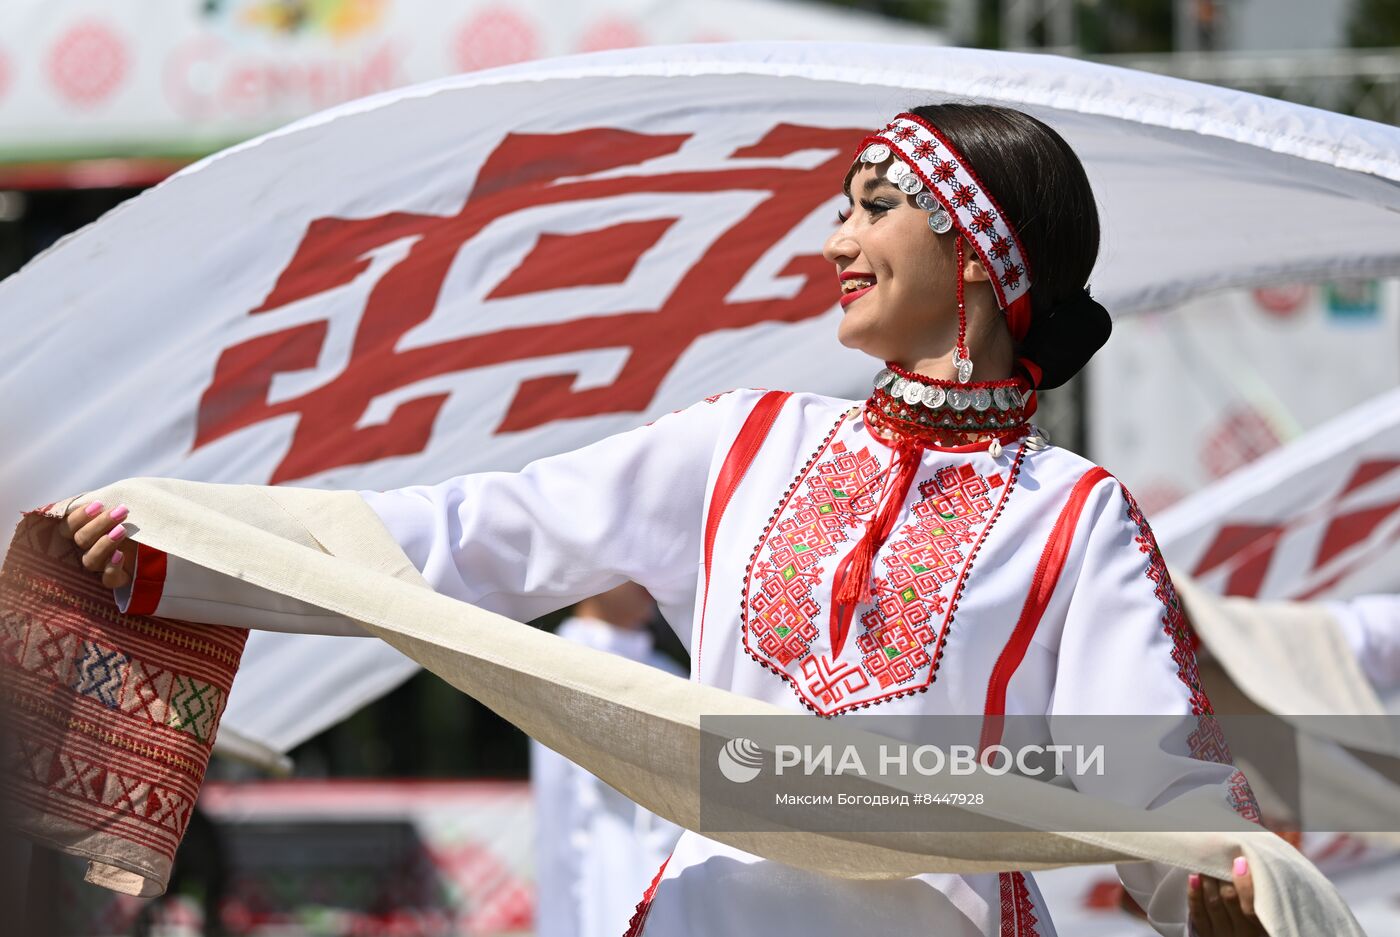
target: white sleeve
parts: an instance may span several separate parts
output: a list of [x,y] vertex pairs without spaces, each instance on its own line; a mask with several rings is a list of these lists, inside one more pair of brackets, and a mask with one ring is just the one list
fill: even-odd
[[[1064,738],[1063,734],[1092,734],[1091,723],[1056,716],[1103,715],[1176,718],[1133,720],[1126,733],[1116,725],[1107,732],[1111,769],[1103,775],[1085,774],[1073,778],[1079,790],[1108,800],[1149,809],[1210,786],[1236,813],[1258,820],[1258,811],[1243,775],[1234,769],[1215,720],[1197,718],[1213,713],[1200,683],[1186,619],[1152,534],[1133,498],[1110,476],[1092,488],[1075,535],[1085,541],[1077,568],[1065,568],[1059,587],[1072,589],[1061,636],[1051,711],[1051,728],[1057,742],[1094,742],[1094,738]],[[1162,864],[1126,864],[1118,867],[1121,880],[1160,934],[1180,936],[1187,933],[1187,872]],[[1113,739],[1133,735],[1129,763],[1113,758]]]
[[364,637],[369,634],[354,621],[316,606],[239,580],[172,555],[160,554],[163,570],[160,583],[154,588],[157,597],[145,606],[135,599],[133,586],[138,584],[143,573],[142,566],[154,551],[143,546],[138,549],[135,581],[113,592],[119,611],[135,614],[147,614],[179,621],[204,623],[288,633]]
[[1379,694],[1386,695],[1400,687],[1400,595],[1368,595],[1341,602],[1324,603],[1337,621],[1363,671]]
[[758,398],[759,392],[737,391],[663,417],[648,425],[564,454],[538,460],[517,473],[491,472],[458,477],[437,485],[361,493],[407,555],[437,591],[519,620],[529,620],[630,580],[644,586],[663,607],[683,600],[694,591],[701,558],[704,507],[713,460],[724,457],[726,446]]
[[[437,591],[525,622],[631,579],[642,584],[662,606],[682,600],[695,587],[700,560],[704,506],[713,459],[720,457],[762,392],[736,390],[660,418],[653,423],[567,453],[540,459],[516,473],[492,472],[460,476],[437,485],[359,492],[412,562]],[[364,634],[355,623],[305,603],[272,593],[170,556],[163,558],[163,574],[132,611],[178,619],[290,632]],[[124,611],[133,599],[126,588],[115,596]]]

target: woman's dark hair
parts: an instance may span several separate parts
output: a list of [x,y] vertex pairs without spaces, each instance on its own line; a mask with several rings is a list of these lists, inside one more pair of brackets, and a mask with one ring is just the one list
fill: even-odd
[[965,159],[1017,231],[1030,268],[1032,315],[1030,331],[1017,350],[1044,369],[1040,387],[1055,387],[1071,378],[1106,340],[1111,323],[1106,314],[1087,306],[1084,290],[1099,250],[1100,228],[1096,203],[1083,165],[1065,140],[1049,126],[1024,112],[991,105],[948,103],[916,107],[912,112],[938,129]]

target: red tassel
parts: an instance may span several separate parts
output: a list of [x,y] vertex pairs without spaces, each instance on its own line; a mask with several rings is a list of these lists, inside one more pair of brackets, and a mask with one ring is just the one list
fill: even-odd
[[838,566],[834,581],[833,600],[839,604],[851,604],[868,603],[873,596],[870,588],[871,570],[874,553],[878,547],[874,544],[870,525],[854,550],[844,558]]
[[896,454],[898,468],[885,491],[883,499],[868,521],[862,536],[856,546],[838,565],[834,574],[830,623],[830,635],[833,657],[839,657],[847,637],[856,607],[872,601],[871,579],[874,558],[892,532],[921,463],[920,451],[917,447],[901,445]]

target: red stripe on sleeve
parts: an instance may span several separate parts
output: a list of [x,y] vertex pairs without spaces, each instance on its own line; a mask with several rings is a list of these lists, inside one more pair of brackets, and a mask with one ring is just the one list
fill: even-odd
[[989,681],[980,749],[985,753],[989,747],[998,743],[1001,737],[1008,683],[1023,659],[1062,573],[1083,508],[1093,487],[1110,473],[1096,466],[1083,475],[1075,485],[1054,526],[1042,553],[1019,619],[993,670]]
[[132,585],[131,598],[126,614],[131,615],[153,615],[158,607],[163,593],[167,569],[167,553],[147,545],[138,545],[136,577]]

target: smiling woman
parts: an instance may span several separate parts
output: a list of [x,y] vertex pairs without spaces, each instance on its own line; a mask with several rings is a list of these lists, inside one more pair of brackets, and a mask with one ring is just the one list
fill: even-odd
[[[932,377],[957,378],[957,361],[968,360],[970,348],[978,349],[978,375],[987,380],[1006,379],[1019,369],[1037,388],[1057,387],[1069,379],[1107,339],[1112,320],[1083,293],[1099,247],[1098,216],[1088,179],[1077,157],[1057,132],[1027,114],[1004,108],[943,103],[916,109],[894,125],[890,144],[873,139],[846,177],[845,192],[852,204],[823,250],[841,272],[845,317],[838,335],[843,343]],[[1020,299],[1009,303],[1008,290]]]
[[[435,485],[360,494],[417,569],[440,592],[520,620],[532,619],[629,579],[649,590],[692,653],[692,680],[826,718],[871,709],[895,715],[981,715],[983,753],[1001,745],[1005,716],[1130,714],[1184,718],[1191,731],[1154,721],[1143,729],[1131,776],[1075,771],[1064,779],[1089,794],[1137,808],[1157,808],[1184,796],[1213,799],[1257,819],[1253,797],[1212,723],[1179,602],[1145,519],[1130,494],[1103,469],[1051,444],[1031,423],[1038,390],[1071,377],[1109,336],[1109,315],[1084,289],[1098,250],[1098,217],[1084,171],[1064,140],[1038,120],[1002,107],[940,105],[902,114],[860,143],[845,181],[851,204],[824,248],[841,281],[840,341],[880,359],[867,400],[741,390],[715,396],[640,428],[508,473],[466,474]],[[933,933],[949,937],[1053,934],[1047,911],[1028,872],[933,874],[892,881],[835,878],[778,864],[687,831],[640,902],[627,933],[695,937],[771,932],[823,937],[856,933]],[[130,614],[304,630],[325,613],[250,593],[247,586],[131,541],[140,521],[120,506],[78,505],[68,527]],[[1163,933],[1256,934],[1247,867],[1230,883],[1193,879],[1182,869],[1143,863],[1120,868],[1125,886]],[[1039,717],[1019,745],[1073,744],[1061,723]]]

